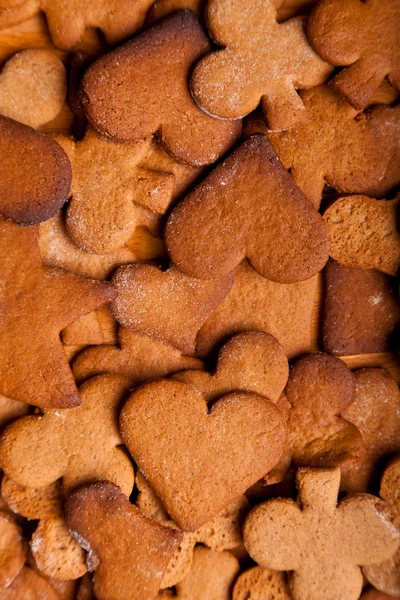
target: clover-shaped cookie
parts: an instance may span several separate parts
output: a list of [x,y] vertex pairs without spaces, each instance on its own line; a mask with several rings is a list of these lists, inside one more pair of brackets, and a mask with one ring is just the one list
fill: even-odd
[[71,166],[67,156],[61,147],[47,135],[39,133],[29,127],[11,119],[0,115],[0,217],[18,222],[26,225],[40,222],[49,219],[58,211],[68,198],[71,182]]
[[[400,112],[400,106],[375,106],[362,113],[354,109],[326,84],[300,93],[308,114],[308,121],[287,131],[279,132],[267,132],[264,124],[254,123],[252,116],[246,130],[250,133],[257,131],[265,131],[284,167],[288,169],[297,184],[305,194],[317,207],[320,203],[325,182],[339,192],[352,193],[366,193],[380,182],[385,175],[392,157],[396,153],[399,143],[398,125]],[[397,168],[392,174],[393,182],[387,181],[387,186],[399,184],[399,173]]]
[[38,520],[38,525],[33,534],[30,543],[30,547],[36,564],[41,573],[46,576],[65,580],[76,579],[80,577],[87,571],[84,556],[84,552],[68,531],[64,519],[63,509],[64,495],[59,481],[43,487],[37,488],[21,486],[5,476],[2,481],[1,490],[2,496],[12,510],[30,520]]
[[[370,583],[379,590],[391,596],[400,596],[400,550],[396,550],[398,551],[387,561],[380,564],[375,564],[364,568],[364,573]],[[390,506],[394,517],[396,526],[400,527],[400,458],[398,457],[389,463],[384,472],[381,480],[379,496]]]
[[395,279],[375,270],[367,270],[343,266],[330,259],[325,269],[325,288],[323,326],[323,339],[324,349],[329,353],[341,356],[371,353],[387,352],[392,349],[394,333],[400,324],[400,305],[398,295],[398,287]]
[[234,282],[234,273],[223,274],[219,279],[203,280],[188,276],[172,265],[166,272],[152,265],[131,264],[122,266],[113,275],[112,282],[117,292],[117,297],[111,305],[113,315],[119,323],[128,329],[160,339],[171,344],[186,354],[194,354],[196,337],[198,331],[216,306],[227,296]]
[[332,81],[333,86],[353,107],[363,109],[386,76],[397,89],[400,89],[400,62],[398,51],[400,40],[400,3],[396,0],[323,0],[314,8],[308,23],[308,36],[312,45],[322,58],[337,66],[347,67],[339,72]]
[[65,219],[67,233],[75,243],[83,250],[90,253],[103,254],[117,250],[127,242],[136,228],[149,222],[148,210],[160,216],[165,213],[172,198],[175,178],[173,174],[141,168],[140,164],[150,150],[151,139],[131,144],[118,144],[103,138],[90,127],[82,140],[76,142],[64,136],[54,137],[68,155],[72,166],[72,174],[71,199],[68,205]]
[[276,403],[284,390],[288,376],[288,361],[278,341],[270,335],[259,331],[252,331],[237,334],[224,344],[219,353],[216,368],[213,374],[197,370],[187,370],[175,375],[174,378],[192,385],[201,391],[208,404],[217,398],[235,391],[253,392],[261,395]]
[[357,427],[363,438],[366,454],[342,474],[342,488],[348,491],[357,492],[368,491],[375,480],[379,466],[385,459],[400,451],[400,392],[398,386],[394,380],[384,369],[374,368],[363,368],[353,372],[356,384],[353,402],[343,411],[342,416]]
[[[249,504],[245,496],[240,496],[210,521],[202,526],[196,532],[184,532],[182,540],[170,561],[162,581],[162,588],[172,587],[182,580],[190,569],[193,562],[193,555],[196,544],[202,544],[215,551],[220,552],[226,550],[237,549],[243,545],[241,527],[244,515],[248,510]],[[135,481],[139,492],[136,504],[144,515],[164,525],[177,528],[174,522],[170,520],[161,503],[148,483],[138,470]]]
[[109,283],[79,277],[61,269],[43,266],[38,245],[38,226],[25,227],[6,221],[0,221],[1,304],[0,319],[0,351],[2,358],[0,369],[0,394],[10,398],[49,408],[78,406],[80,399],[59,335],[61,330],[84,314],[115,298],[115,291]]
[[50,34],[53,42],[56,46],[65,50],[70,50],[79,43],[87,27],[99,28],[109,44],[116,44],[135,32],[142,26],[147,11],[153,0],[98,0],[94,3],[89,0],[65,0],[61,3],[56,0],[3,0],[0,5],[0,29],[23,21],[42,11],[45,13]]
[[260,566],[280,571],[289,571],[289,587],[294,600],[324,600],[342,598],[357,600],[361,594],[363,580],[360,566],[370,565],[390,558],[398,548],[400,533],[392,522],[388,505],[378,498],[365,494],[348,496],[337,505],[340,480],[340,469],[325,470],[299,469],[297,476],[298,502],[288,499],[274,499],[256,506],[249,514],[244,525],[244,541],[249,554]]
[[328,226],[331,247],[330,254],[339,263],[347,266],[365,269],[375,269],[396,277],[400,267],[400,233],[398,229],[399,209],[400,198],[392,200],[377,200],[364,196],[346,196],[335,201],[324,213],[324,219]]
[[217,120],[206,114],[196,105],[189,92],[188,78],[194,63],[210,49],[210,44],[196,16],[189,11],[178,11],[136,37],[125,45],[96,61],[88,70],[83,78],[81,90],[83,106],[90,123],[102,134],[122,142],[134,142],[150,137],[156,133],[168,152],[180,160],[195,165],[201,165],[211,163],[228,150],[240,134],[241,126],[239,122]]
[[22,536],[21,530],[12,517],[4,512],[0,512],[0,597],[3,598],[3,589],[8,587],[19,574],[24,566],[26,557],[26,546]]
[[46,486],[62,478],[62,487],[65,492],[80,484],[99,479],[106,478],[118,484],[126,494],[130,494],[134,480],[133,467],[124,450],[119,447],[122,443],[117,424],[119,409],[124,396],[129,389],[130,383],[126,378],[116,375],[102,375],[89,380],[81,386],[80,393],[82,400],[81,406],[63,410],[45,410],[43,415],[35,415],[24,417],[13,423],[5,430],[0,439],[0,465],[9,478],[23,486],[36,488]]
[[235,270],[235,282],[227,297],[216,307],[199,331],[196,338],[196,353],[200,356],[207,356],[223,340],[236,333],[253,330],[261,330],[274,336],[282,346],[289,359],[316,348],[316,337],[312,326],[319,287],[319,274],[305,281],[289,284],[277,283],[260,276],[246,261],[242,261]]
[[246,141],[226,159],[172,211],[167,223],[165,237],[168,251],[172,260],[179,269],[191,276],[205,279],[221,277],[230,272],[246,257],[259,274],[276,282],[290,283],[307,279],[321,270],[327,260],[329,250],[326,228],[320,216],[283,167],[265,136],[258,134]]
[[53,52],[43,49],[28,49],[16,54],[6,62],[0,75],[0,114],[32,127],[37,128],[54,119],[62,109],[66,95],[66,72],[63,63]]
[[275,130],[287,129],[307,119],[305,108],[296,90],[312,87],[324,82],[332,71],[332,67],[321,59],[309,45],[305,31],[305,19],[295,18],[279,24],[276,19],[276,6],[272,0],[209,0],[206,11],[206,21],[211,37],[224,48],[203,58],[194,70],[191,80],[191,89],[196,102],[208,113],[221,118],[238,118],[247,115],[259,105],[260,101],[270,129]]
[[131,503],[118,487],[107,481],[102,481],[81,487],[67,499],[65,510],[67,523],[71,532],[88,553],[87,559],[88,569],[95,572],[93,581],[95,594],[98,600],[153,600],[159,591],[163,574],[173,553],[182,539],[182,534],[176,530],[165,527],[147,518]]
[[[202,394],[191,385],[175,380],[161,380],[140,386],[129,398],[121,411],[120,426],[122,437],[136,463],[159,497],[171,518],[184,530],[194,531],[215,516],[274,466],[284,451],[286,433],[283,416],[272,402],[257,394],[240,392],[230,393],[221,398],[209,409]],[[232,445],[232,434],[236,441]]]
[[72,368],[75,379],[80,383],[89,377],[103,373],[116,373],[129,378],[131,382],[137,384],[167,376],[173,373],[187,369],[203,369],[203,363],[194,357],[186,356],[171,345],[154,338],[126,329],[120,326],[118,332],[118,346],[107,344],[85,349],[74,359]]

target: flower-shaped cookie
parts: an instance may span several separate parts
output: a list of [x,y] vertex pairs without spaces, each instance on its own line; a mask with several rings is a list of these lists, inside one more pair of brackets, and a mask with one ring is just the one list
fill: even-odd
[[80,484],[99,479],[108,479],[119,485],[126,494],[130,494],[134,481],[133,467],[124,450],[120,448],[122,442],[118,428],[118,412],[125,393],[129,390],[130,383],[126,378],[116,375],[102,375],[89,380],[81,386],[80,393],[82,400],[81,406],[62,410],[45,410],[43,415],[35,415],[24,417],[11,424],[0,437],[0,465],[8,477],[23,486],[36,488],[46,486],[62,478],[63,491],[68,491]]
[[337,504],[340,481],[340,469],[325,470],[299,469],[297,473],[298,502],[288,499],[274,499],[256,506],[249,514],[244,525],[244,543],[251,557],[261,566],[275,570],[292,572],[289,576],[289,587],[294,600],[330,600],[338,598],[357,600],[361,594],[363,580],[360,567],[381,562],[391,557],[398,548],[400,533],[392,522],[388,505],[378,498],[366,494],[350,495]]
[[287,129],[306,119],[305,108],[296,90],[315,86],[325,81],[333,69],[310,48],[305,31],[305,19],[295,18],[280,24],[276,20],[276,3],[271,0],[209,0],[206,11],[206,21],[211,37],[224,48],[205,57],[195,68],[191,81],[191,89],[196,101],[207,113],[223,118],[238,118],[247,115],[259,105],[260,101],[270,128],[274,130]]

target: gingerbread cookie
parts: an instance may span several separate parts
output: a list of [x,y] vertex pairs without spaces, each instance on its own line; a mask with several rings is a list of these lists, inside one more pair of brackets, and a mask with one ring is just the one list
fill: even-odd
[[296,90],[312,87],[324,82],[332,71],[332,67],[318,56],[309,45],[305,30],[306,21],[302,18],[296,18],[278,24],[276,4],[271,0],[209,0],[206,10],[206,20],[208,31],[215,42],[224,48],[203,58],[195,68],[190,82],[192,94],[199,106],[209,114],[222,118],[239,118],[249,114],[261,103],[270,130],[281,130],[290,128],[307,119],[306,110]]
[[[142,386],[132,394],[121,411],[120,426],[123,439],[136,463],[162,501],[169,515],[182,530],[194,531],[212,518],[272,468],[278,461],[283,452],[286,439],[285,425],[281,413],[272,402],[254,393],[235,392],[221,397],[209,410],[202,394],[192,386],[179,381],[159,380]],[[235,443],[232,447],[231,435],[235,435]],[[153,442],[157,434],[157,445]]]
[[183,9],[188,9],[195,13],[201,19],[203,15],[206,2],[206,0],[156,0],[149,10],[146,16],[146,24],[153,24],[161,19],[178,10]]
[[61,338],[64,345],[98,345],[105,342],[103,331],[98,316],[97,311],[93,311],[85,315],[84,315],[79,319],[65,328],[61,333]]
[[54,119],[59,113],[63,107],[66,95],[66,72],[63,63],[53,52],[43,49],[28,49],[16,54],[6,62],[0,75],[0,113],[5,116],[36,129]]
[[65,50],[72,50],[82,38],[87,27],[99,28],[105,36],[107,43],[113,45],[120,42],[137,31],[142,25],[147,11],[153,0],[136,0],[132,2],[128,0],[98,0],[94,3],[89,0],[67,0],[61,4],[56,0],[3,0],[0,7],[0,28],[5,28],[25,20],[41,11],[45,13],[50,34],[54,45]]
[[[323,85],[300,93],[308,115],[308,121],[285,132],[267,132],[265,125],[249,116],[246,129],[248,135],[261,130],[266,133],[284,167],[288,169],[296,183],[316,207],[320,204],[325,183],[341,193],[365,193],[379,183],[385,175],[391,160],[399,145],[398,125],[399,121],[400,107],[380,106],[373,107],[362,113],[354,109],[327,85]],[[399,183],[399,169],[390,174],[394,179],[385,183],[389,188]]]
[[[353,106],[358,109],[364,108],[386,76],[395,88],[400,89],[400,62],[397,51],[400,44],[400,5],[397,0],[370,0],[366,2],[361,0],[323,0],[314,8],[308,23],[308,34],[311,44],[322,58],[337,66],[347,67],[339,72],[331,82],[335,89]],[[362,32],[369,32],[366,37]]]
[[323,325],[323,341],[324,347],[327,352],[341,356],[371,353],[387,352],[391,350],[394,344],[394,338],[395,332],[400,325],[400,304],[398,296],[398,287],[394,279],[376,271],[357,269],[340,265],[330,259],[325,269],[325,287]]
[[71,182],[71,166],[65,153],[59,145],[47,135],[38,133],[31,128],[6,117],[0,116],[0,216],[26,225],[40,222],[48,219],[58,211],[68,198]]
[[38,525],[33,534],[30,543],[30,547],[36,564],[41,574],[63,580],[77,579],[86,572],[84,553],[80,546],[71,536],[64,521],[63,508],[64,496],[62,492],[60,481],[39,488],[25,487],[16,483],[4,476],[2,481],[1,492],[4,499],[12,510],[30,520],[38,520]]
[[341,264],[346,266],[367,269],[374,269],[393,276],[397,276],[400,265],[400,234],[398,230],[398,207],[400,198],[392,200],[377,200],[364,196],[346,196],[335,201],[324,213],[324,219],[328,226],[331,248],[331,257]]
[[60,596],[57,593],[48,580],[43,577],[32,569],[28,567],[24,567],[18,575],[7,588],[1,590],[1,600],[61,600]]
[[284,390],[288,376],[288,361],[278,341],[268,334],[256,330],[235,335],[220,349],[214,374],[210,374],[204,371],[192,370],[187,370],[175,375],[174,378],[192,385],[202,393],[207,403],[210,403],[219,397],[236,391],[251,392],[261,395],[276,403]]
[[16,419],[27,414],[31,408],[24,402],[20,402],[0,395],[0,430],[4,429],[5,426]]
[[191,276],[205,279],[221,277],[232,271],[246,256],[259,274],[280,283],[290,283],[307,279],[321,270],[327,259],[329,248],[326,228],[321,218],[281,164],[268,140],[260,133],[246,141],[226,159],[172,211],[166,226],[165,238],[168,251],[173,261],[179,269]]
[[82,103],[90,123],[102,134],[121,142],[135,142],[148,137],[156,133],[168,152],[180,160],[195,165],[201,165],[211,163],[228,150],[240,134],[241,123],[216,120],[202,112],[191,98],[187,83],[187,79],[194,63],[210,49],[210,44],[196,16],[189,11],[178,11],[118,49],[96,61],[87,71],[82,82]]
[[117,144],[101,137],[90,127],[82,140],[76,142],[64,136],[55,136],[56,141],[63,147],[71,162],[73,173],[71,191],[71,199],[68,205],[65,220],[67,233],[76,245],[87,253],[104,254],[116,251],[125,245],[138,226],[142,225],[154,228],[157,223],[155,216],[164,214],[170,203],[174,186],[174,175],[142,168],[139,165],[150,149],[150,139],[134,144]]
[[[392,596],[400,596],[400,550],[396,550],[398,551],[387,561],[383,563],[369,566],[364,568],[364,573],[368,580],[375,588]],[[399,493],[400,485],[400,458],[396,457],[386,468],[382,476],[379,495],[391,508],[397,527],[400,527],[400,497]]]
[[236,581],[232,593],[232,600],[292,600],[288,586],[283,573],[269,569],[263,568],[257,566],[250,569],[241,574]]
[[360,600],[393,600],[393,596],[388,595],[371,588],[370,588],[365,592],[364,592],[360,598]]
[[0,393],[7,397],[43,407],[64,408],[79,405],[80,398],[59,337],[60,330],[84,314],[113,299],[116,292],[109,283],[79,277],[60,269],[42,266],[38,245],[38,226],[23,227],[10,222],[0,221],[1,282],[3,286],[2,309],[0,319],[2,334],[0,338],[0,351],[2,358],[0,369]]
[[370,489],[376,475],[376,470],[384,460],[400,450],[400,392],[396,383],[384,369],[364,368],[354,372],[356,383],[354,399],[342,414],[344,418],[354,424],[360,431],[363,438],[366,451],[365,456],[343,474],[342,485],[345,490],[357,492],[362,492]]
[[126,494],[130,494],[134,481],[133,467],[124,450],[120,447],[122,442],[117,425],[119,409],[125,395],[130,387],[130,382],[124,377],[110,374],[96,377],[89,380],[80,387],[82,405],[73,409],[45,410],[43,415],[33,415],[22,418],[12,424],[5,430],[0,439],[0,466],[9,478],[23,486],[36,488],[49,485],[61,478],[63,491],[67,492],[78,485],[101,479],[108,479],[118,484]]
[[235,270],[235,283],[227,296],[212,313],[198,332],[196,340],[196,353],[200,356],[207,356],[222,341],[236,333],[251,330],[260,330],[270,334],[277,338],[289,359],[305,352],[317,349],[317,341],[313,326],[316,317],[314,307],[319,294],[320,283],[318,274],[305,281],[289,284],[277,283],[260,276],[245,260]]
[[20,528],[12,517],[4,512],[0,512],[0,537],[1,541],[0,548],[0,597],[3,597],[3,589],[9,587],[19,574],[25,564],[26,554],[26,546],[24,542]]
[[120,267],[111,279],[118,294],[111,306],[112,313],[119,323],[128,329],[160,339],[171,344],[186,354],[194,354],[196,334],[216,306],[227,296],[234,282],[233,272],[214,280],[206,281],[187,276],[172,265],[165,273],[153,265],[132,264]]
[[87,562],[89,570],[95,570],[94,579],[94,592],[98,600],[152,600],[159,590],[163,574],[174,551],[178,546],[183,535],[179,532],[163,526],[143,516],[137,508],[131,504],[118,487],[105,481],[85,486],[73,493],[68,499],[65,507],[67,524],[72,533],[84,548],[88,551]]
[[274,499],[256,506],[249,514],[244,525],[244,541],[249,554],[260,566],[281,571],[289,571],[289,588],[294,600],[326,600],[334,598],[359,599],[363,581],[360,567],[388,559],[393,555],[399,544],[399,532],[392,522],[388,505],[378,498],[364,494],[348,496],[337,505],[340,480],[340,469],[320,470],[300,469],[297,474],[298,502],[288,499]]

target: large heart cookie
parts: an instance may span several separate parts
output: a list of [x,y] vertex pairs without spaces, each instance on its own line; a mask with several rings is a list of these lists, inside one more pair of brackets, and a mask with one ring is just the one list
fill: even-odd
[[158,494],[171,518],[184,530],[194,531],[211,519],[271,469],[278,461],[284,449],[286,432],[283,416],[273,403],[254,393],[231,393],[218,400],[209,411],[202,395],[193,386],[178,381],[160,380],[141,387],[130,396],[121,413],[120,426],[123,439],[138,466]]

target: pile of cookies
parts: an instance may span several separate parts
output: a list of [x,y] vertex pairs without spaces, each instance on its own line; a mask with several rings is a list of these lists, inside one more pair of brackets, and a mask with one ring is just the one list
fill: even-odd
[[358,600],[400,599],[400,366],[395,352],[400,313],[397,278],[400,265],[398,215],[400,167],[400,0],[124,0],[0,0],[0,313],[0,600]]

